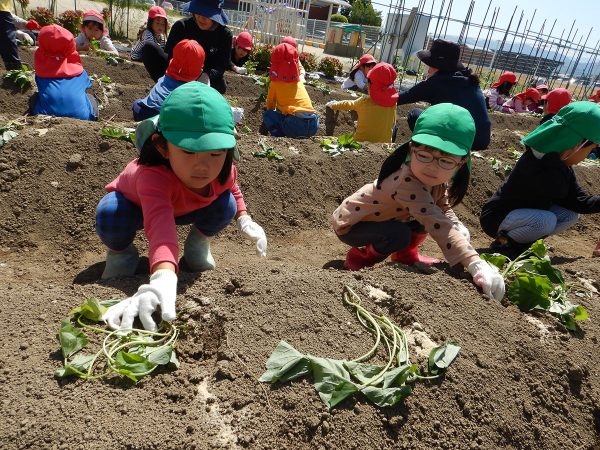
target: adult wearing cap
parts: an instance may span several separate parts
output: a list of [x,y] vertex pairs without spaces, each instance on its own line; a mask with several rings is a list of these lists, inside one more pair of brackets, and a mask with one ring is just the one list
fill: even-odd
[[[131,53],[131,59],[134,61],[143,61],[143,53],[146,46],[153,46],[158,51],[163,51],[166,43],[166,35],[168,32],[168,20],[166,12],[161,6],[153,6],[148,11],[147,23],[141,27],[138,37],[138,41],[133,47]],[[156,75],[149,72],[153,80]]]
[[42,28],[38,36],[38,42],[39,46],[34,55],[35,80],[38,91],[29,100],[29,112],[33,115],[40,114],[65,117],[70,117],[83,120],[98,120],[98,104],[96,99],[85,91],[93,86],[92,85],[87,73],[83,68],[79,54],[76,50],[74,38],[71,32],[58,25],[51,25]]
[[202,47],[194,40],[184,39],[175,46],[172,59],[171,59],[165,75],[161,77],[149,93],[145,98],[136,100],[132,105],[133,117],[135,121],[141,121],[159,114],[161,106],[168,95],[177,88],[186,83],[197,80],[200,76],[202,72],[205,59],[205,53]]
[[543,113],[544,115],[540,121],[540,124],[542,124],[549,120],[556,115],[561,108],[567,105],[571,102],[572,98],[571,93],[567,89],[561,88],[550,91],[547,95],[543,95],[542,98],[544,101]]
[[230,67],[230,57],[232,46],[232,34],[227,26],[228,19],[222,8],[223,0],[193,0],[187,4],[185,10],[191,13],[191,17],[181,19],[173,24],[169,33],[165,47],[165,54],[149,51],[142,56],[145,65],[152,68],[151,73],[163,75],[168,67],[169,60],[173,57],[173,50],[177,43],[184,39],[192,39],[199,43],[204,49],[206,56],[204,67],[204,71],[210,79],[210,85],[222,94],[226,92],[226,84],[222,74]]
[[[476,132],[472,150],[482,150],[488,147],[491,135],[491,122],[488,115],[485,99],[479,87],[479,78],[459,62],[460,54],[460,48],[457,44],[437,38],[433,43],[430,50],[422,50],[417,53],[417,57],[428,67],[427,78],[410,89],[399,94],[398,105],[424,101],[434,105],[440,103],[450,103],[461,106],[469,111],[475,122]],[[412,131],[422,109],[415,108],[409,112],[407,119],[409,127]]]
[[368,85],[367,73],[378,63],[371,54],[364,54],[359,59],[359,60],[352,69],[347,77],[342,84],[341,88],[344,89],[358,91],[367,92],[367,83]]
[[488,109],[495,111],[501,111],[504,103],[511,95],[511,91],[513,87],[517,82],[517,77],[513,72],[507,71],[500,75],[499,79],[483,92],[484,96],[485,96]]
[[253,41],[251,34],[247,32],[241,32],[237,37],[233,38],[231,55],[230,70],[242,75],[247,75],[248,71],[243,65],[248,61],[250,53],[252,49]]
[[518,161],[506,180],[482,208],[480,223],[486,234],[496,239],[492,245],[493,249],[512,258],[528,248],[531,243],[541,238],[560,233],[574,225],[578,220],[580,214],[600,213],[600,196],[591,196],[578,184],[573,166],[584,160],[600,142],[600,105],[589,102],[574,102],[564,107],[550,120],[539,126],[521,141],[526,150]]

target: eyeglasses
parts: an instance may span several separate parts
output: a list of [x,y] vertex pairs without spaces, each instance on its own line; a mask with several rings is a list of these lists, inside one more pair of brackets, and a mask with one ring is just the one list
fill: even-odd
[[435,160],[440,168],[444,170],[451,170],[457,167],[461,162],[449,157],[444,156],[436,157],[431,153],[423,150],[415,150],[413,152],[417,160],[420,162],[427,164],[431,163]]

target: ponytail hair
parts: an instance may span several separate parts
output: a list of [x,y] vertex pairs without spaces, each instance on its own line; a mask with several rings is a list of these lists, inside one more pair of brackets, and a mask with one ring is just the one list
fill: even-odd
[[[383,181],[392,174],[401,168],[408,157],[412,140],[398,147],[383,163],[375,186],[380,189]],[[453,207],[461,203],[467,191],[470,179],[470,172],[469,163],[465,162],[459,169],[451,180],[448,192],[450,206]],[[417,146],[422,144],[413,143]]]

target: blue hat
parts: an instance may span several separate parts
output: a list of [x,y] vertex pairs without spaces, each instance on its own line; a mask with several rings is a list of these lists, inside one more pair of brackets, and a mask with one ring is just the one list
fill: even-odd
[[222,8],[223,4],[223,0],[191,0],[190,2],[184,5],[183,10],[187,12],[200,15],[210,19],[225,27],[228,23],[228,19]]

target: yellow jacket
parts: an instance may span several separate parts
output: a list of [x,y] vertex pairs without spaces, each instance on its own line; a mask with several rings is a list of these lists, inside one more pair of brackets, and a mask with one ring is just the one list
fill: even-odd
[[293,83],[277,81],[271,81],[269,87],[266,103],[267,110],[276,108],[285,115],[293,114],[299,112],[304,112],[313,113],[315,112],[305,87],[303,83],[299,82]]
[[12,12],[12,1],[10,0],[0,0],[0,12]]
[[355,140],[360,141],[391,143],[392,129],[396,120],[396,107],[383,107],[375,104],[369,96],[363,96],[355,100],[351,100],[334,102],[330,107],[334,110],[355,110],[358,114],[357,127],[354,136]]

